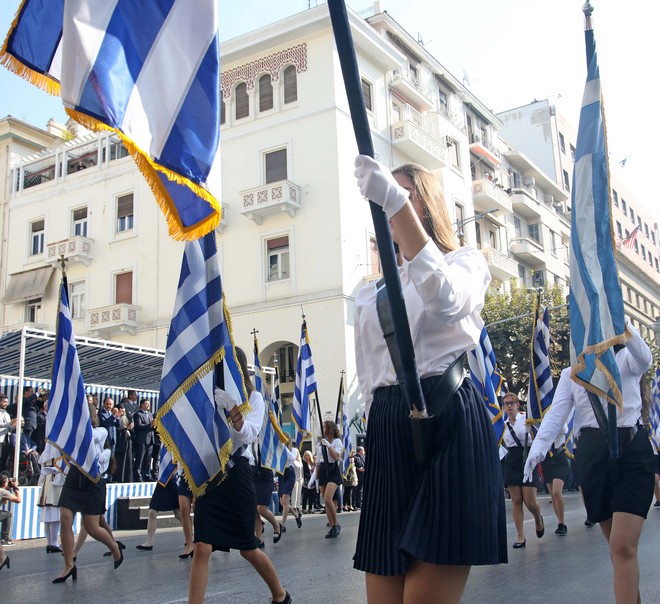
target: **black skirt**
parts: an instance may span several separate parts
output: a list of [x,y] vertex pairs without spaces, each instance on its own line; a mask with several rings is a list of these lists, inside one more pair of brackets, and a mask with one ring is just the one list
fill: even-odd
[[279,482],[280,485],[279,490],[279,496],[287,495],[291,496],[295,483],[295,472],[292,466],[288,466],[285,470],[283,475]]
[[333,483],[338,486],[342,484],[342,480],[341,471],[338,462],[331,462],[327,463],[323,462],[317,467],[319,468],[318,477],[318,482],[319,486],[325,486],[329,483]]
[[558,479],[565,483],[567,482],[570,466],[568,459],[564,450],[561,449],[554,452],[554,453],[551,457],[549,452],[548,454],[541,464],[543,473],[543,482],[546,484],[550,484],[553,480]]
[[186,497],[192,500],[193,496],[192,492],[184,476],[182,475],[178,477],[177,485],[178,491],[178,496]]
[[86,476],[75,466],[71,466],[67,474],[58,505],[68,509],[75,513],[79,512],[84,515],[99,516],[105,512],[106,488],[106,482],[102,479],[95,483]]
[[[357,569],[380,575],[394,576],[406,573],[413,559],[435,564],[452,565],[480,565],[507,562],[505,504],[498,452],[490,415],[470,380],[466,379],[438,420],[437,431],[437,452],[428,466],[422,469],[414,460],[408,408],[399,387],[380,388],[375,391],[370,413],[365,447],[367,451],[363,500],[354,565]],[[421,381],[425,395],[430,392],[439,377],[432,377]]]
[[179,492],[177,484],[175,480],[171,479],[164,488],[160,483],[157,483],[150,501],[149,508],[158,511],[170,511],[179,509],[179,504],[178,500]]
[[538,466],[534,468],[533,477],[532,482],[524,482],[523,477],[524,472],[523,447],[514,446],[510,447],[505,458],[505,472],[504,483],[507,487],[512,486],[518,486],[533,487],[538,484],[539,480]]
[[253,471],[246,457],[239,457],[225,479],[196,500],[194,516],[194,529],[195,541],[212,545],[213,550],[227,551],[234,549],[242,551],[257,549],[259,542],[255,536],[256,496]]
[[257,505],[260,505],[268,507],[271,502],[274,489],[274,480],[273,471],[262,467],[255,470],[254,478],[255,484]]

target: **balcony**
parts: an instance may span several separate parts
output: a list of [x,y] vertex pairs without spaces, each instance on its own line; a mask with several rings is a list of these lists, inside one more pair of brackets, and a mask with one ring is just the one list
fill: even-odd
[[447,150],[444,144],[440,142],[441,138],[438,126],[411,107],[407,107],[407,111],[402,112],[403,119],[391,126],[392,143],[397,149],[417,163],[424,165],[431,170],[447,167]]
[[469,137],[470,142],[469,147],[470,152],[478,156],[489,165],[494,168],[500,167],[501,162],[499,150],[488,140],[477,134],[472,133]]
[[215,230],[217,234],[222,234],[227,227],[229,223],[228,222],[228,215],[227,217],[228,209],[228,205],[223,203],[221,205],[221,219]]
[[123,303],[88,310],[87,331],[97,334],[106,336],[118,333],[128,333],[132,335],[136,333],[138,325],[138,315],[139,307],[132,305]]
[[501,215],[508,215],[512,213],[512,204],[510,195],[506,193],[502,187],[496,185],[491,181],[486,179],[474,180],[472,186],[475,211],[485,211],[492,208],[497,208]]
[[492,277],[501,281],[508,281],[509,279],[518,277],[518,270],[517,263],[501,252],[492,248],[485,248],[481,250],[487,262]]
[[513,254],[517,256],[523,261],[535,269],[545,266],[544,250],[541,244],[534,239],[521,237],[511,240],[509,250]]
[[89,266],[94,257],[93,248],[93,240],[79,236],[75,236],[68,239],[48,244],[47,249],[47,262],[55,266],[60,262],[62,255],[70,264],[79,263]]
[[522,189],[513,189],[511,196],[512,207],[514,212],[518,215],[528,220],[538,220],[541,216],[540,208],[541,206],[540,202],[531,196],[525,191]]
[[388,74],[388,83],[389,87],[396,91],[402,98],[421,111],[427,111],[435,107],[433,100],[433,94],[430,88],[425,85],[413,74],[409,70],[401,69],[396,69]]
[[242,202],[241,214],[251,219],[257,224],[262,224],[263,218],[269,215],[287,212],[291,218],[295,216],[296,211],[300,209],[300,200],[301,194],[300,187],[287,180],[282,180],[239,192]]

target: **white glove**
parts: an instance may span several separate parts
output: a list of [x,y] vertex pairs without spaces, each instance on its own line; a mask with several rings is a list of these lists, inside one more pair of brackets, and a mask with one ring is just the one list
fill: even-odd
[[215,392],[215,402],[217,407],[226,411],[229,412],[237,403],[226,391],[216,387]]
[[532,448],[529,452],[528,457],[526,461],[523,473],[523,481],[526,482],[531,483],[533,479],[533,474],[536,467],[546,456],[541,453],[536,451]]
[[321,441],[321,444],[324,446],[329,447],[332,445],[326,440],[328,439],[323,438]]
[[358,155],[355,160],[356,169],[354,174],[357,179],[358,186],[363,196],[381,206],[389,220],[400,211],[409,199],[409,192],[399,185],[388,168],[367,155]]

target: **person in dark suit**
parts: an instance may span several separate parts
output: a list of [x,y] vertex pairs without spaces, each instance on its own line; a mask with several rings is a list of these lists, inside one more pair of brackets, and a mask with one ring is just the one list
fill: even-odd
[[133,419],[135,435],[134,438],[135,450],[134,479],[139,482],[142,482],[150,479],[150,465],[155,437],[153,424],[154,418],[150,410],[150,403],[148,399],[141,399],[138,411],[134,414]]
[[358,484],[354,491],[355,505],[356,509],[361,509],[362,505],[362,498],[365,473],[365,448],[358,445],[354,461],[358,479]]
[[27,385],[24,389],[22,412],[22,416],[25,422],[23,430],[28,438],[32,439],[32,434],[37,428],[37,418],[39,410],[39,405],[40,401],[35,393],[33,388]]

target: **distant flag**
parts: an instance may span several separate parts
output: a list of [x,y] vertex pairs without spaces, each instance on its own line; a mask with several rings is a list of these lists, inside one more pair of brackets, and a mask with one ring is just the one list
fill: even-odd
[[286,451],[287,435],[282,431],[274,411],[273,401],[268,394],[260,363],[258,343],[255,331],[254,340],[254,353],[255,387],[262,395],[265,400],[263,421],[259,436],[259,453],[261,466],[283,474],[287,458]]
[[[599,72],[594,35],[591,23],[591,6],[587,3],[584,8],[587,19],[585,37],[588,71],[580,117],[575,158],[572,196],[570,278],[569,315],[570,319],[572,379],[592,393],[605,398],[620,408],[622,404],[621,380],[613,349],[613,345],[625,342],[630,335],[625,326],[623,298],[617,272],[612,229],[608,158]],[[613,413],[607,412],[611,419],[616,417]]]
[[568,455],[572,459],[574,459],[574,452],[576,441],[574,428],[575,410],[573,407],[567,420],[568,431],[565,439],[564,447]]
[[637,238],[637,235],[641,228],[639,223],[628,236],[623,239],[621,243],[625,247],[629,248],[633,248]]
[[652,384],[651,399],[651,407],[649,415],[649,419],[651,426],[651,441],[656,452],[660,453],[660,362],[656,367]]
[[500,442],[505,428],[502,410],[499,403],[498,397],[503,386],[503,379],[497,368],[496,359],[488,334],[486,327],[481,331],[479,345],[469,353],[468,358],[471,380],[480,392],[484,402],[490,414],[493,427],[497,441]]
[[310,436],[310,396],[317,391],[317,387],[311,350],[309,342],[306,322],[303,318],[299,351],[297,360],[292,418],[296,428],[296,446],[299,448],[303,440]]
[[275,371],[273,381],[273,389],[272,402],[275,414],[279,425],[282,423],[281,406],[280,384],[279,377],[279,372],[277,364],[274,369]]
[[177,473],[177,467],[173,460],[171,453],[166,447],[162,446],[160,450],[159,464],[158,481],[162,486],[166,486],[171,478]]
[[60,288],[59,308],[57,322],[55,351],[48,413],[46,417],[46,439],[65,456],[66,460],[95,482],[100,479],[98,458],[93,440],[93,433],[72,326],[69,305],[66,277],[63,277]]
[[239,402],[242,411],[249,410],[244,382],[235,354],[227,310],[225,306],[214,233],[210,233],[196,241],[186,242],[178,287],[163,366],[157,416],[158,431],[164,444],[170,452],[174,461],[180,465],[194,495],[203,494],[209,481],[221,472],[231,453],[232,447],[226,414],[217,409],[214,400],[214,390],[217,384]]
[[539,293],[536,299],[532,342],[531,347],[530,372],[528,394],[528,417],[527,422],[531,423],[534,434],[538,431],[542,419],[547,410],[551,406],[554,394],[554,389],[551,370],[549,351],[550,340],[549,327],[549,314],[547,309],[541,306]]
[[342,476],[346,479],[348,472],[351,461],[350,456],[352,451],[352,447],[350,435],[350,426],[347,414],[347,407],[343,377],[343,371],[340,380],[339,399],[341,407],[341,418],[338,422],[342,436],[342,443],[343,447],[341,461]]
[[219,146],[220,128],[220,68],[218,34],[217,1],[197,0],[193,11],[186,2],[126,2],[118,0],[81,0],[76,2],[60,0],[23,0],[0,53],[0,63],[51,94],[60,96],[70,117],[91,130],[115,132],[132,155],[148,183],[167,220],[171,236],[177,239],[193,240],[213,230],[220,221],[220,205],[205,186]]

